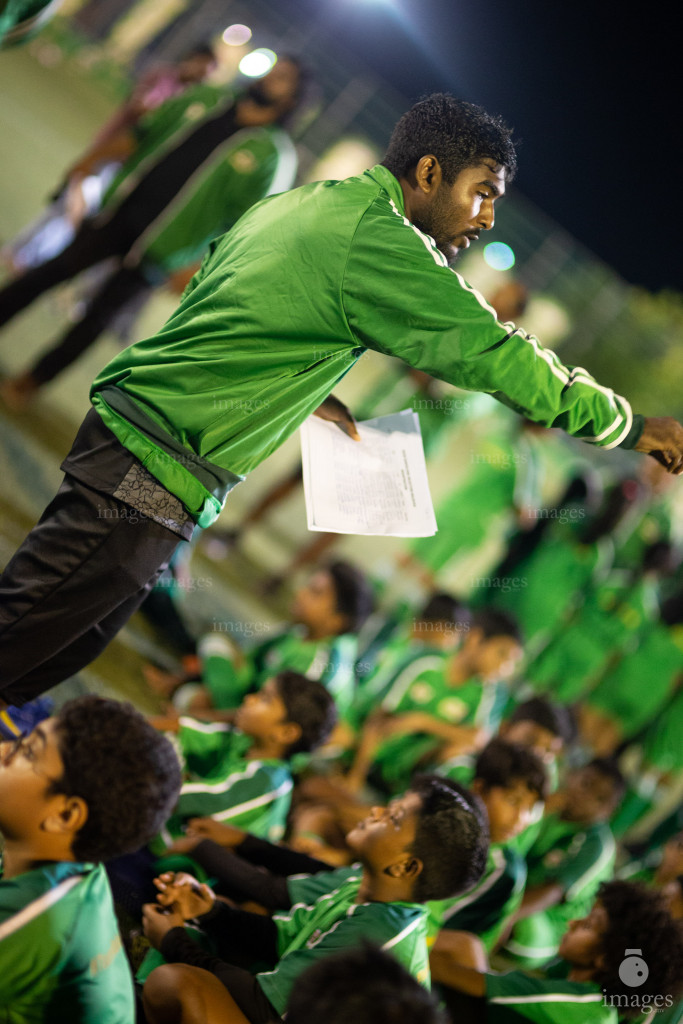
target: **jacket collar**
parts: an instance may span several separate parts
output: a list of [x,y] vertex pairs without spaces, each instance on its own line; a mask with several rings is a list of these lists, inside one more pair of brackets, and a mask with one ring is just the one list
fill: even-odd
[[405,216],[405,206],[403,192],[400,184],[396,177],[385,167],[380,164],[378,164],[363,173],[370,177],[386,191],[389,195],[402,215]]

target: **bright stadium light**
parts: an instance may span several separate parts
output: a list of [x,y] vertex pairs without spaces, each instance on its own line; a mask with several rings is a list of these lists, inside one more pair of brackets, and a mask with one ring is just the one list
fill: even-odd
[[240,46],[245,44],[252,38],[252,31],[248,26],[241,24],[232,24],[222,33],[222,39],[227,45]]
[[272,50],[265,48],[260,48],[250,52],[243,57],[239,64],[239,70],[244,76],[256,78],[261,77],[268,73],[277,61],[277,56]]
[[510,246],[502,242],[491,242],[485,246],[483,254],[486,262],[490,267],[496,270],[503,271],[511,269],[515,263],[515,255]]

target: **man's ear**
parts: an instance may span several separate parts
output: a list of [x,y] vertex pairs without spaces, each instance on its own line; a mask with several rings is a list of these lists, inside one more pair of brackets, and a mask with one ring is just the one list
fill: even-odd
[[42,829],[54,835],[74,835],[82,829],[88,819],[88,808],[86,802],[79,796],[68,796],[64,794],[59,802],[45,819],[42,824]]
[[433,154],[429,154],[420,158],[415,168],[415,174],[416,186],[426,195],[430,194],[436,191],[441,183],[442,179],[442,170],[439,161]]

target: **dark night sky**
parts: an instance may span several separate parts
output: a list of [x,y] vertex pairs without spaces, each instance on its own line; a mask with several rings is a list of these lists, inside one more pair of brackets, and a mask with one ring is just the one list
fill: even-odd
[[626,5],[611,3],[569,4],[551,0],[315,0],[311,7],[320,18],[324,12],[343,41],[411,100],[434,90],[447,90],[503,116],[522,141],[516,184],[521,191],[630,282],[654,289],[681,287],[681,222],[679,177],[683,160],[683,131],[681,123],[681,58],[674,16],[659,5],[639,5],[637,14],[627,14]]

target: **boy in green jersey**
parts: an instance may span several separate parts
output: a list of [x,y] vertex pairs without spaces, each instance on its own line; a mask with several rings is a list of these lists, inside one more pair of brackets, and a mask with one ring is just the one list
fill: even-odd
[[398,792],[407,785],[413,772],[428,758],[432,762],[480,749],[499,726],[508,693],[505,682],[513,673],[522,656],[522,647],[518,629],[511,616],[488,608],[475,614],[461,646],[447,662],[425,670],[413,678],[398,678],[383,699],[380,714],[368,720],[360,740],[357,756],[350,774],[351,785],[358,787],[367,776],[371,783],[389,794]]
[[0,691],[6,703],[23,703],[90,662],[135,611],[181,539],[216,520],[228,492],[316,411],[343,424],[357,438],[347,413],[327,397],[367,348],[372,348],[459,387],[488,393],[541,426],[556,426],[603,448],[623,446],[654,454],[673,474],[683,470],[683,427],[671,418],[634,417],[629,402],[595,381],[582,367],[568,368],[531,335],[509,323],[501,325],[491,307],[448,264],[494,223],[494,206],[515,171],[516,159],[509,128],[479,108],[440,93],[420,101],[398,121],[382,164],[340,182],[316,182],[255,204],[212,248],[162,331],[120,353],[99,375],[92,388],[93,405],[63,466],[68,475],[57,498],[5,569],[0,648]]
[[437,665],[457,648],[470,627],[470,615],[466,608],[453,596],[443,591],[433,594],[421,609],[413,614],[409,622],[403,623],[395,634],[374,650],[363,655],[362,666],[358,665],[359,684],[353,708],[354,723],[359,727],[394,686],[403,691],[422,670]]
[[[144,1003],[149,1022],[180,1020],[190,993],[187,965],[211,971],[226,986],[221,1008],[225,1022],[249,1020],[255,1024],[280,1019],[298,975],[315,961],[368,940],[391,952],[422,984],[429,985],[424,901],[451,895],[474,884],[484,870],[488,837],[485,815],[477,799],[455,784],[431,775],[416,781],[415,787],[386,808],[377,808],[349,833],[348,840],[360,863],[352,867],[287,879],[283,912],[270,919],[229,908],[213,899],[209,891],[171,878],[162,887],[161,899],[165,906],[149,905],[145,910],[145,932],[169,963],[152,972],[145,984]],[[204,932],[214,940],[222,959],[204,953],[185,931],[184,920],[197,917]],[[257,892],[263,886],[262,873],[256,873]],[[243,968],[257,964],[254,976]]]
[[4,840],[0,901],[0,1019],[11,1024],[37,1024],[47,1021],[87,1024],[131,1024],[134,1014],[132,979],[120,939],[103,860],[137,848],[158,831],[177,798],[181,776],[176,754],[167,739],[156,732],[133,707],[90,695],[66,704],[57,716],[41,722],[28,736],[0,745],[0,827]]
[[446,1018],[441,1013],[433,996],[417,983],[395,958],[366,942],[362,947],[338,954],[313,965],[300,975],[287,1007],[286,1024],[350,1024],[403,1024],[446,1024]]
[[233,723],[203,722],[187,717],[176,719],[151,719],[156,728],[174,733],[185,776],[175,808],[158,835],[146,848],[109,862],[107,869],[117,904],[137,921],[143,904],[154,896],[153,878],[162,871],[181,868],[198,871],[195,861],[166,855],[166,848],[183,833],[185,824],[191,818],[205,816],[247,829],[255,835],[277,841],[284,835],[294,784],[290,761],[294,755],[311,751],[327,739],[337,721],[334,700],[320,683],[288,670],[269,679],[258,692],[246,696],[234,715]]
[[[237,707],[245,693],[252,692],[266,679],[281,670],[291,670],[321,682],[334,698],[340,717],[351,713],[355,694],[355,663],[357,651],[357,633],[372,609],[373,597],[371,587],[364,574],[350,563],[339,561],[319,568],[295,593],[291,607],[291,625],[244,653],[224,630],[216,629],[199,640],[198,650],[202,663],[201,684],[188,683],[175,690],[173,697],[175,705],[191,714],[200,714],[212,708],[228,709]],[[152,672],[147,679],[158,692],[177,685],[178,678]]]
[[520,905],[526,880],[526,865],[522,856],[510,843],[527,825],[538,802],[543,802],[547,794],[547,775],[541,760],[529,750],[497,738],[487,745],[477,758],[471,789],[482,801],[487,812],[491,842],[485,873],[475,887],[457,897],[428,904],[430,937],[435,937],[434,950],[448,948],[452,931],[466,931],[478,935],[489,953],[493,949],[507,922]]
[[[533,752],[543,763],[548,773],[549,791],[553,792],[557,788],[558,774],[558,760],[567,750],[575,738],[576,730],[571,713],[565,708],[540,697],[533,697],[516,706],[508,716],[499,724],[498,736],[507,742],[519,745]],[[474,775],[476,754],[454,756],[438,764],[438,772],[467,786],[471,784]]]
[[309,753],[328,738],[336,721],[335,703],[321,683],[288,670],[271,677],[256,693],[247,694],[234,715],[233,724],[202,722],[182,716],[175,724],[186,775],[174,813],[161,833],[169,841],[181,834],[182,826],[190,817],[205,816],[232,823],[257,835],[276,841],[283,836],[293,785],[292,775],[288,763],[296,753]]
[[552,807],[543,818],[536,838],[526,855],[528,873],[527,886],[511,937],[504,949],[519,962],[528,967],[543,965],[553,958],[569,920],[587,911],[600,882],[612,877],[615,860],[615,842],[608,823],[624,792],[625,782],[615,763],[606,759],[596,759],[570,775],[564,788],[553,796]]
[[681,988],[680,964],[683,958],[683,936],[677,923],[670,917],[661,896],[634,883],[614,881],[601,884],[595,903],[584,918],[570,921],[559,943],[560,961],[540,976],[519,971],[497,974],[489,972],[484,964],[477,969],[446,955],[432,958],[432,976],[453,991],[444,988],[447,1004],[454,1020],[458,1019],[458,992],[484,999],[487,1024],[522,1024],[525,1020],[539,1024],[615,1024],[622,1018],[657,1011],[656,1016],[672,1007]]

